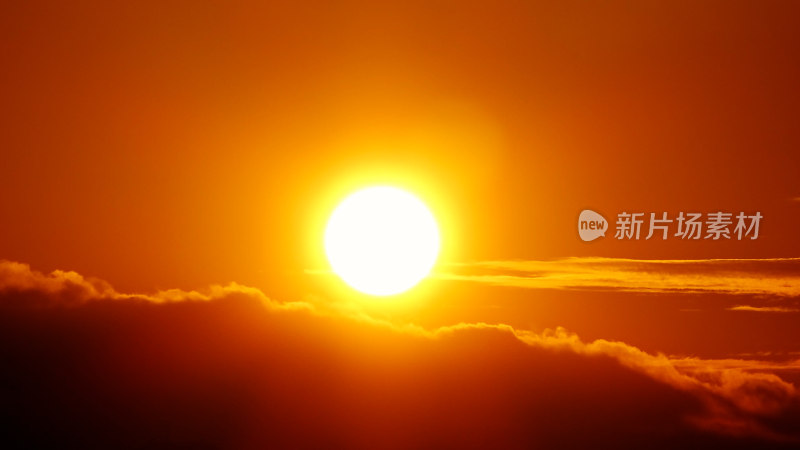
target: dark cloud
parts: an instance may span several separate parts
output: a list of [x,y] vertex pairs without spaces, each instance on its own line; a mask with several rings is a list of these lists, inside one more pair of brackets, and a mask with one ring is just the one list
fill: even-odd
[[795,446],[798,405],[794,386],[755,367],[732,367],[733,362],[685,360],[682,367],[664,355],[651,355],[623,343],[600,340],[588,343],[562,330],[538,334],[500,325],[466,324],[432,330],[397,326],[300,303],[274,302],[255,289],[240,286],[214,287],[205,292],[166,291],[153,295],[128,295],[69,273],[39,274],[22,265],[0,282],[0,353],[3,359],[1,412],[7,431],[4,448],[475,448],[785,448]]

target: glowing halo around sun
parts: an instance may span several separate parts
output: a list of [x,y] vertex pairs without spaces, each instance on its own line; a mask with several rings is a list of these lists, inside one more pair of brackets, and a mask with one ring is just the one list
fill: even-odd
[[360,190],[346,197],[333,212],[327,224],[324,237],[325,251],[333,271],[347,284],[360,292],[376,296],[387,296],[401,293],[413,287],[429,274],[435,263],[440,249],[440,234],[435,218],[423,202],[409,192],[389,186],[377,186]]

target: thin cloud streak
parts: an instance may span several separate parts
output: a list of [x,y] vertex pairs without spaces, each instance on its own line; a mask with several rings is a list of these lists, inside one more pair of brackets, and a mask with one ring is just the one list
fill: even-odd
[[784,361],[771,361],[755,359],[741,359],[737,358],[715,359],[703,359],[692,357],[683,357],[671,356],[669,358],[672,365],[682,371],[690,372],[714,370],[738,370],[748,372],[800,372],[800,359],[792,359]]
[[433,276],[439,279],[474,282],[501,286],[538,289],[587,289],[661,293],[706,293],[777,296],[786,298],[800,296],[800,258],[743,259],[667,260],[647,260],[589,257],[574,257],[554,260],[506,261],[490,261],[450,264]]
[[768,306],[762,307],[756,306],[742,305],[738,305],[726,309],[733,311],[740,311],[757,312],[780,313],[793,313],[800,312],[800,309],[787,307],[775,306]]

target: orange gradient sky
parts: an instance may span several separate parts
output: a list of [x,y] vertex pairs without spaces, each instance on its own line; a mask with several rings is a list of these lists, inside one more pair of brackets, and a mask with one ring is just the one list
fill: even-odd
[[[220,309],[221,319],[210,319],[209,333],[243,313],[225,301],[267,302],[267,319],[246,319],[242,333],[226,337],[205,362],[154,357],[155,364],[204,373],[212,385],[241,379],[209,368],[225,358],[224,345],[244,345],[233,366],[271,342],[316,326],[299,354],[274,346],[267,353],[295,368],[308,358],[322,370],[347,366],[337,379],[342,386],[409,364],[417,383],[433,391],[469,358],[532,371],[542,357],[571,374],[562,385],[543,375],[567,397],[572,385],[591,398],[586,404],[612,404],[571,370],[600,364],[604,381],[640,375],[656,402],[670,397],[659,389],[678,389],[688,403],[666,407],[652,421],[689,432],[663,444],[724,437],[726,445],[796,444],[800,399],[792,384],[800,381],[800,151],[800,28],[796,25],[800,7],[789,2],[706,1],[698,2],[324,2],[300,5],[293,2],[11,2],[0,7],[1,74],[0,295],[24,324],[63,323],[54,336],[87,323],[90,335],[100,317],[124,318],[128,312],[85,306],[115,300],[153,306],[153,329],[123,318],[131,337],[114,336],[108,341],[143,361],[155,340],[181,347],[164,323],[179,323],[192,337],[208,311],[172,304],[197,303]],[[431,276],[406,294],[378,301],[347,288],[329,272],[323,248],[324,225],[337,203],[355,190],[372,185],[393,185],[414,193],[430,207],[442,231],[442,252]],[[763,217],[758,240],[614,240],[613,220],[621,212],[760,212]],[[487,394],[485,408],[514,409],[481,439],[522,430],[545,392],[487,370],[463,382],[475,390],[505,380],[515,387]],[[394,429],[386,421],[360,433],[352,422],[319,432],[346,447],[371,448]],[[582,243],[575,228],[579,212],[588,207],[613,221],[605,238]],[[235,441],[197,438],[224,448],[257,448],[271,443],[251,423]],[[39,320],[17,297],[89,311]],[[541,426],[530,436],[507,435],[501,446],[527,448],[560,441]],[[390,375],[394,387],[361,386],[366,403],[415,389]],[[149,394],[175,387],[152,370],[131,386]],[[273,381],[290,385],[279,403],[310,406],[316,393],[295,400],[291,375]],[[441,424],[446,435],[473,421],[487,423],[486,410]],[[451,391],[423,418],[407,419],[409,428],[445,415]],[[350,327],[334,350],[317,346],[316,338]],[[327,414],[338,416],[342,393],[325,391]],[[374,334],[377,342],[362,353],[343,348]],[[126,362],[114,360],[96,371],[122,373]],[[398,444],[444,446],[444,441],[411,439]],[[265,409],[271,396],[260,391],[252,411]],[[456,366],[430,362],[453,351]],[[15,339],[31,331],[19,325],[3,337]],[[609,409],[635,416],[635,402]],[[747,398],[749,382],[770,392]],[[426,407],[421,399],[401,404],[410,411]],[[377,350],[385,344],[398,352],[397,360]],[[365,405],[350,405],[359,417],[370,417]],[[453,342],[429,337],[438,333],[454,333]],[[75,343],[74,358],[91,355]],[[426,379],[423,364],[433,364],[435,374]],[[487,349],[500,340],[497,361]],[[256,373],[269,373],[269,362],[261,361]],[[289,434],[272,444],[291,447]]]

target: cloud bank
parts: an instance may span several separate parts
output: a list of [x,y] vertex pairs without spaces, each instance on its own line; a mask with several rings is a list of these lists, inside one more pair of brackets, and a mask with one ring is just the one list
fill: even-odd
[[777,448],[799,444],[800,399],[796,388],[778,374],[800,370],[798,361],[779,363],[740,359],[708,360],[649,354],[629,344],[599,339],[588,343],[561,328],[538,333],[501,324],[465,323],[429,330],[406,324],[394,324],[304,302],[278,302],[257,289],[234,284],[197,291],[168,290],[149,295],[121,294],[106,283],[69,272],[38,273],[22,263],[0,262],[0,351],[4,357],[2,413],[18,441],[30,446],[66,446],[130,448],[517,448],[543,447],[672,448],[688,445]]

